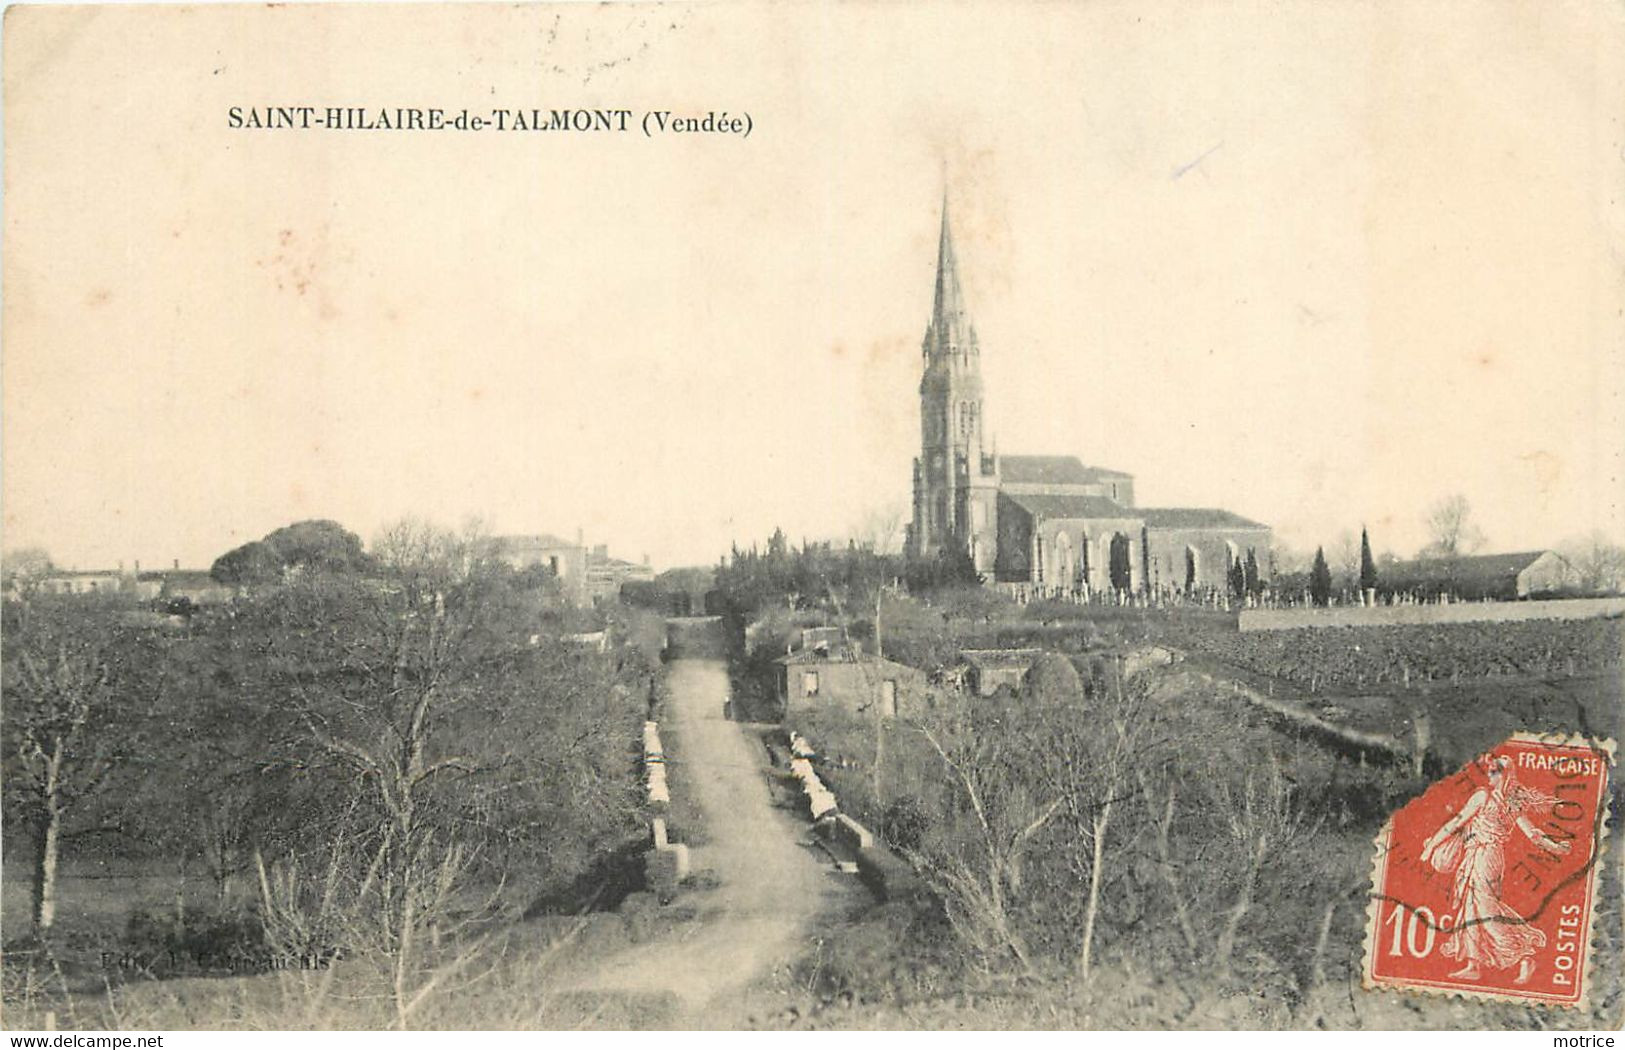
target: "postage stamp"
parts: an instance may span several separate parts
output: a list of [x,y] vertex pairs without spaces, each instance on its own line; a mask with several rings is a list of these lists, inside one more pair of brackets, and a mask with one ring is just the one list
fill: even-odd
[[1606,833],[1607,787],[1614,742],[1518,734],[1480,756],[1397,811],[1378,834],[1365,948],[1363,986],[1572,1007],[1584,1005],[1598,867]]

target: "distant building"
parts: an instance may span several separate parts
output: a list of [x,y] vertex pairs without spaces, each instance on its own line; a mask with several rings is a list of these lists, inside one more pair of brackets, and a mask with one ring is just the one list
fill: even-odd
[[574,542],[546,533],[495,537],[499,556],[515,568],[546,567],[559,582],[563,596],[572,605],[584,607],[604,599],[617,599],[626,583],[650,583],[656,576],[647,561],[636,563],[610,556],[606,545],[601,544],[588,548],[579,534]]
[[1387,594],[1410,595],[1430,599],[1443,595],[1462,600],[1511,600],[1560,592],[1575,585],[1577,576],[1572,564],[1552,549],[1521,552],[1425,559],[1392,563],[1379,567],[1379,591]]
[[215,582],[206,570],[181,570],[178,565],[169,570],[142,572],[138,561],[132,570],[126,571],[123,566],[111,570],[55,571],[41,578],[37,587],[39,593],[65,595],[120,595],[142,601],[167,600],[187,600],[196,605],[210,605],[232,600],[236,593],[235,588]]
[[38,593],[58,595],[115,594],[124,591],[128,576],[120,570],[90,570],[86,571],[56,571],[42,577],[37,582]]
[[787,714],[800,710],[837,707],[850,712],[888,717],[918,709],[923,704],[927,687],[926,675],[914,668],[853,649],[820,647],[795,652],[776,660],[777,695]]
[[172,601],[188,601],[197,606],[213,605],[231,601],[236,595],[236,588],[215,581],[208,571],[172,569],[167,571],[142,573],[137,576],[137,585],[144,597],[149,589],[157,588],[152,597]]
[[1225,510],[1206,508],[1136,508],[1133,475],[1087,464],[1072,456],[1019,456],[999,454],[985,416],[979,338],[964,301],[947,210],[944,202],[932,315],[922,345],[924,367],[919,389],[922,445],[913,467],[913,513],[906,546],[911,556],[930,558],[947,551],[967,554],[983,579],[1020,592],[1066,595],[1097,591],[1193,591],[1227,587],[1230,567],[1253,550],[1260,565],[1268,564],[1269,527]]
[[846,639],[845,629],[839,626],[802,627],[800,634],[801,638],[799,649],[810,650],[821,648],[828,652],[844,644]]
[[609,630],[605,628],[594,632],[582,632],[565,634],[561,638],[565,645],[579,650],[603,653],[608,651],[610,643]]
[[548,569],[558,581],[565,599],[575,606],[587,604],[587,574],[588,552],[579,539],[573,543],[551,534],[533,534],[494,537],[499,557],[518,570],[540,566]]
[[609,556],[607,545],[599,544],[591,548],[586,561],[587,594],[590,600],[595,603],[603,599],[613,599],[619,596],[624,585],[630,582],[646,583],[654,581],[655,573],[646,558],[640,564]]
[[975,695],[986,697],[991,695],[1003,685],[1020,691],[1042,650],[1034,648],[990,650],[963,650],[960,655],[969,668],[965,682]]

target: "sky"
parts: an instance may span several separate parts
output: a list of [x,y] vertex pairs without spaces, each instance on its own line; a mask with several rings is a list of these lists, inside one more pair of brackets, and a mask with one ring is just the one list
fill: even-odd
[[[1621,14],[1602,4],[1156,3],[853,5],[14,9],[6,20],[2,503],[4,546],[43,546],[62,566],[207,565],[223,551],[302,518],[333,518],[366,538],[402,515],[575,536],[659,566],[709,562],[782,526],[792,538],[843,537],[876,511],[906,512],[941,199],[947,190],[968,305],[981,339],[988,425],[1001,452],[1065,454],[1135,474],[1141,505],[1223,506],[1274,526],[1282,543],[1311,548],[1367,523],[1378,550],[1415,551],[1429,504],[1461,492],[1494,550],[1547,546],[1597,528],[1625,538],[1625,319]],[[230,106],[304,105],[653,109],[750,114],[751,135],[273,131],[229,128]]]

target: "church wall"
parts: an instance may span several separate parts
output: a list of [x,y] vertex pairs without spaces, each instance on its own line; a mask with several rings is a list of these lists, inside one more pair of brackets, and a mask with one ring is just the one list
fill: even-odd
[[1107,495],[1100,483],[1077,484],[1062,483],[1014,482],[1001,479],[1001,490],[1014,495],[1056,495],[1101,496]]
[[996,562],[1000,545],[998,525],[999,519],[999,503],[996,487],[987,478],[974,480],[969,490],[967,502],[967,525],[970,535],[969,547],[978,571],[991,579],[996,575]]
[[1238,557],[1244,558],[1249,547],[1254,548],[1261,575],[1267,573],[1271,534],[1268,528],[1200,528],[1178,529],[1153,528],[1146,530],[1150,567],[1150,585],[1182,589],[1186,578],[1186,548],[1192,548],[1197,554],[1197,587],[1226,588],[1232,543]]
[[995,579],[1001,581],[1024,582],[1029,580],[1031,572],[1030,556],[1033,521],[1030,514],[1013,501],[1001,495],[996,501],[997,515],[997,558],[995,568]]
[[[1088,587],[1097,590],[1110,589],[1110,541],[1118,533],[1129,539],[1130,569],[1135,588],[1142,583],[1143,522],[1139,518],[1099,519],[1041,519],[1035,523],[1031,514],[1012,500],[1000,497],[999,510],[997,580],[1005,582],[1028,582],[1065,590],[1077,588],[1081,572],[1086,569]],[[1035,572],[1034,556],[1040,558],[1042,571]],[[1034,546],[1035,533],[1038,540],[1037,551]]]
[[1001,489],[1013,495],[1064,495],[1093,496],[1111,499],[1126,508],[1134,506],[1134,483],[1132,478],[1124,477],[1083,484],[1016,482],[1001,481]]
[[[1045,563],[1042,583],[1048,587],[1074,588],[1077,583],[1076,571],[1087,564],[1087,585],[1094,590],[1110,590],[1110,542],[1113,535],[1121,534],[1130,540],[1130,568],[1134,586],[1139,587],[1141,572],[1141,551],[1143,522],[1136,518],[1115,519],[1050,519],[1040,522],[1036,527]],[[1062,536],[1074,570],[1072,579],[1054,579],[1058,566],[1057,552],[1063,549]],[[1088,549],[1086,564],[1082,553],[1085,545]]]

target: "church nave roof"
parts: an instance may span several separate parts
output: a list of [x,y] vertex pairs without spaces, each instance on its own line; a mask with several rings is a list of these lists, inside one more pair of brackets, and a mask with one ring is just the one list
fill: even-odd
[[1131,478],[1131,474],[1106,468],[1086,466],[1077,457],[1046,455],[1003,455],[1000,460],[1000,473],[1004,482],[1016,484],[1096,484],[1103,480]]

